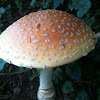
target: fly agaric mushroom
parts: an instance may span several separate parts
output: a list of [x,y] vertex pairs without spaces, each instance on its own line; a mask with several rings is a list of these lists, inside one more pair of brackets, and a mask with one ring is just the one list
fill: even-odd
[[34,12],[27,15],[21,18],[8,27],[0,36],[0,57],[6,61],[18,66],[26,67],[31,68],[39,68],[40,70],[40,84],[38,92],[38,100],[54,100],[55,94],[55,90],[52,81],[52,73],[53,67],[55,67],[70,63],[82,57],[82,56],[86,56],[90,51],[94,49],[96,42],[96,38],[94,33],[87,25],[77,18],[72,15],[62,11],[54,10],[41,10],[43,11]]

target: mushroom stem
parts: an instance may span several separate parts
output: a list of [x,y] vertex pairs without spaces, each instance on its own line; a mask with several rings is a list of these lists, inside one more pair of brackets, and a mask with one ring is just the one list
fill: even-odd
[[40,69],[40,86],[39,87],[37,97],[38,95],[38,100],[54,100],[55,96],[55,91],[52,81],[52,73],[53,69],[51,68],[48,68],[44,69]]
[[99,31],[96,35],[96,38],[100,38],[100,33]]

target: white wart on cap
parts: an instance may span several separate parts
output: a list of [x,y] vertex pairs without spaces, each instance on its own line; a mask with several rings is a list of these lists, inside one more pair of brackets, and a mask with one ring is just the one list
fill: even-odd
[[78,59],[83,56],[85,56],[92,50],[93,50],[96,43],[96,40],[94,32],[85,24],[81,21],[72,15],[62,11],[54,10],[42,10],[44,11],[40,11],[32,13],[21,18],[8,27],[1,35],[0,38],[0,57],[9,62],[18,66],[22,66],[32,68],[36,68],[55,67],[60,66],[71,62]]

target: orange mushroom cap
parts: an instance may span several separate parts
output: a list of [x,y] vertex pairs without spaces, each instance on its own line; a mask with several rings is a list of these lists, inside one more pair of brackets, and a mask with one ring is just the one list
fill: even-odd
[[32,68],[36,68],[55,67],[60,66],[71,62],[78,59],[83,56],[87,55],[90,51],[94,49],[96,42],[96,38],[94,33],[87,25],[77,18],[72,15],[67,13],[63,11],[53,10],[41,10],[43,11],[34,12],[27,15],[21,18],[8,27],[1,35],[0,38],[0,57],[9,62],[18,66],[22,66]]

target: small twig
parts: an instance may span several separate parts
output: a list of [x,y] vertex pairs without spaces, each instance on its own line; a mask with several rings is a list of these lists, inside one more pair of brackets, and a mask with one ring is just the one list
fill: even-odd
[[89,92],[93,100],[96,100],[93,95],[91,91],[91,89],[89,85],[90,84],[86,84],[88,85]]
[[84,83],[89,83],[89,81],[75,81],[73,82]]
[[3,83],[2,87],[1,85],[0,88],[1,89],[10,81],[5,81],[7,82]]
[[7,73],[0,73],[0,77],[2,75],[7,75],[11,74],[9,75],[15,74],[19,74],[27,71],[31,69],[28,69],[21,72],[17,72]]
[[97,33],[96,34],[96,38],[100,38],[100,32],[99,32]]

